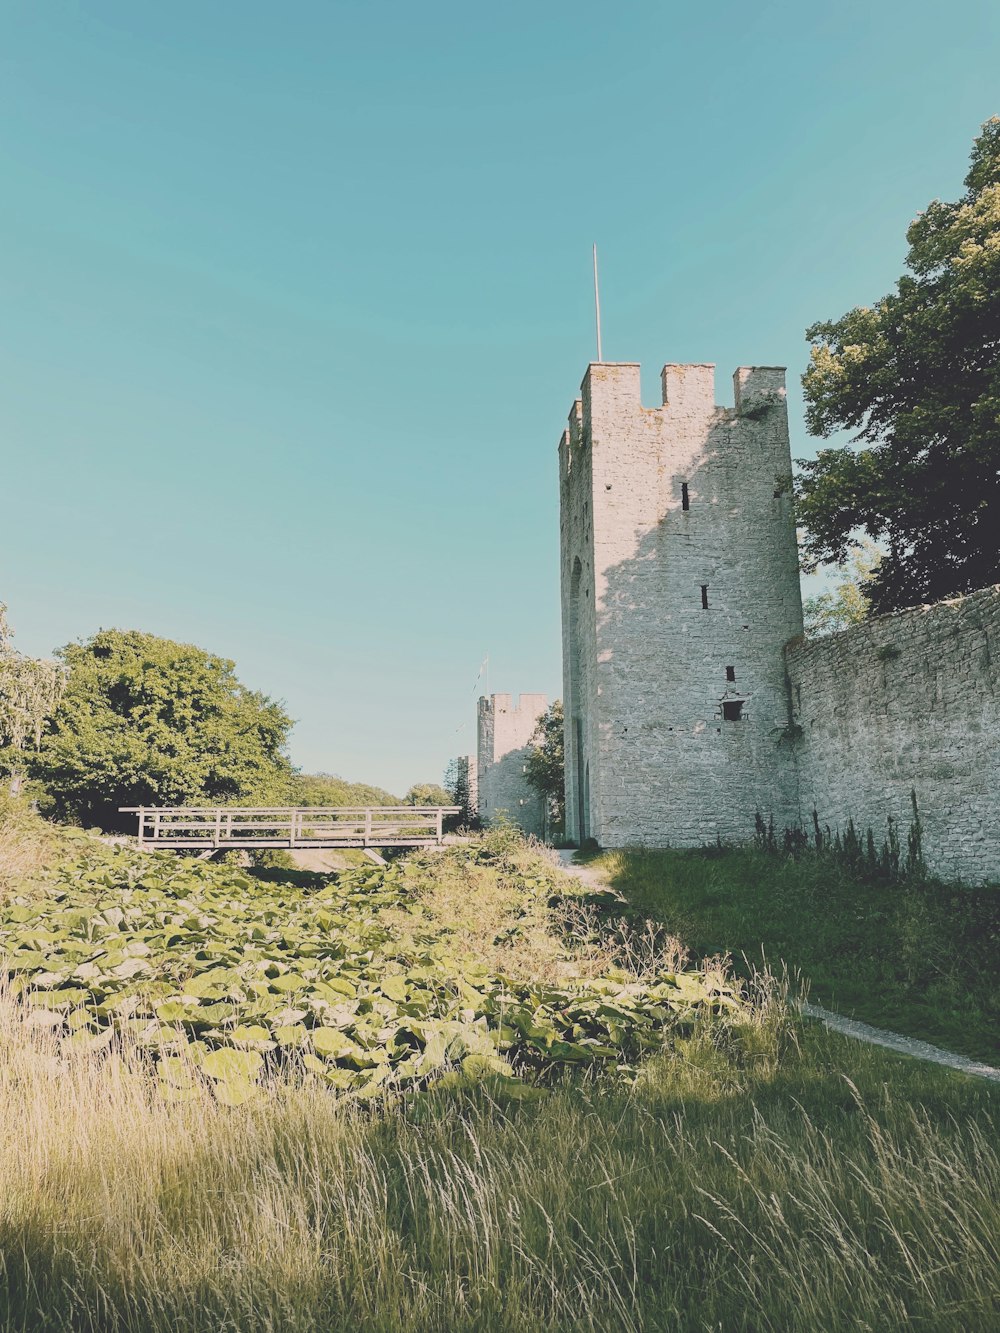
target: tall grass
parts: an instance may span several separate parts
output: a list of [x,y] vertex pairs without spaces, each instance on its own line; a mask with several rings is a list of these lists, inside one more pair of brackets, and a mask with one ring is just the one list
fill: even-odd
[[752,966],[784,965],[808,978],[812,995],[826,1005],[861,1018],[995,1063],[1000,1056],[1000,887],[973,889],[915,877],[902,882],[879,882],[847,868],[834,857],[809,851],[792,860],[751,848],[709,848],[702,851],[654,850],[605,852],[598,860],[635,912],[679,936],[695,954],[730,952],[738,964],[745,953]]
[[5,792],[0,792],[0,901],[18,884],[39,877],[72,846],[78,849],[88,836],[81,830],[52,825],[40,818],[23,798],[11,797]]
[[426,1093],[361,1114],[306,1086],[285,1081],[245,1107],[226,1108],[206,1096],[172,1104],[158,1096],[140,1061],[120,1052],[102,1060],[62,1057],[45,1025],[30,1025],[11,1001],[0,1003],[0,1324],[6,1330],[285,1331],[348,1329],[409,1333],[460,1330],[824,1330],[917,1328],[982,1333],[997,1328],[1000,1207],[994,1092],[794,1025],[765,993],[748,1023],[704,1029],[651,1063],[636,1087],[593,1081],[569,1083],[528,1104],[499,1105],[484,1091]]

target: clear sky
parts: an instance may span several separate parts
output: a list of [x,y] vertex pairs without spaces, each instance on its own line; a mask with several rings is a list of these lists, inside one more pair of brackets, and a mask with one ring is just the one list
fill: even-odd
[[663,361],[716,361],[723,402],[737,364],[788,364],[794,455],[809,454],[796,382],[806,362],[805,326],[881,296],[900,273],[906,224],[932,197],[956,198],[979,123],[1000,110],[1000,7],[995,0],[730,3],[424,0],[173,0],[167,5],[114,0],[0,2],[0,588],[23,651],[42,654],[104,626],[132,627],[191,642],[234,659],[244,682],[284,700],[295,718],[294,761],[395,790],[439,777],[449,756],[473,747],[476,671],[488,651],[491,690],[560,692],[556,442],[593,349],[590,243],[600,245],[605,359],[640,360],[650,406]]

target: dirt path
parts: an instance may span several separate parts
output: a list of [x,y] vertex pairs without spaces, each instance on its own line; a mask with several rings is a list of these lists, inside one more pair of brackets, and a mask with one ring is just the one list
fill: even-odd
[[[1000,1082],[1000,1069],[987,1064],[935,1046],[929,1043],[845,1017],[814,1004],[802,1003],[799,1007],[804,1016],[818,1020],[831,1030],[866,1043],[881,1046],[912,1057],[954,1069],[967,1075]],[[560,850],[556,852],[560,865],[567,873],[589,886],[597,888],[608,887],[608,878],[600,868],[592,865],[577,865],[573,863],[574,850]]]
[[819,1005],[803,1003],[799,1008],[805,1016],[817,1019],[834,1031],[870,1044],[881,1046],[918,1059],[939,1064],[969,1075],[1000,1082],[1000,1069],[922,1041],[863,1023],[832,1012]]
[[562,869],[574,878],[588,886],[596,888],[607,888],[609,883],[607,874],[598,867],[590,865],[575,865],[573,859],[576,854],[574,849],[557,849],[555,854]]

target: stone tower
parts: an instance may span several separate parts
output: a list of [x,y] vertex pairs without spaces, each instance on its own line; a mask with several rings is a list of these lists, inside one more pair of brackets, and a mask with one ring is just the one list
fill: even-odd
[[662,407],[642,407],[638,363],[594,363],[588,369],[559,447],[567,835],[577,842],[594,837],[601,845],[691,845],[752,835],[756,810],[781,826],[796,822],[797,812],[783,646],[803,630],[797,552],[790,489],[791,468],[783,367],[742,367],[735,372],[735,407],[716,406],[712,365],[666,365],[662,372]]
[[525,769],[537,723],[549,705],[546,696],[539,694],[521,694],[515,706],[509,694],[494,694],[479,698],[477,715],[478,749],[477,756],[478,814],[484,824],[494,823],[503,813],[525,831],[540,838],[544,835],[545,811],[543,798],[527,783]]

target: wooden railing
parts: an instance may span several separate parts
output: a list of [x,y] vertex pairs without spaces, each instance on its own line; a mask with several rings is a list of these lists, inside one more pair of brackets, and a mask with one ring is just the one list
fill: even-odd
[[251,848],[317,849],[339,847],[374,847],[440,845],[443,841],[443,818],[461,812],[459,807],[403,807],[282,807],[278,808],[124,807],[119,812],[137,814],[139,844],[145,847],[194,849]]

